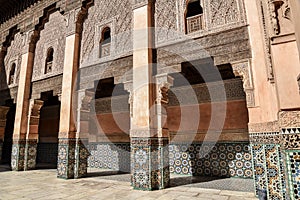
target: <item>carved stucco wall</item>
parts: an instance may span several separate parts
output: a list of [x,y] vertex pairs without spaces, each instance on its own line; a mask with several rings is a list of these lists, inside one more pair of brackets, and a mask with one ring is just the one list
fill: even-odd
[[[46,23],[44,30],[41,31],[40,39],[37,43],[34,63],[32,80],[35,81],[39,80],[60,74],[63,72],[64,59],[65,41],[66,27],[66,23],[63,16],[58,12],[56,12],[50,15],[49,22]],[[45,63],[47,55],[47,51],[51,46],[54,50],[52,72],[46,75],[44,71],[45,69]]]
[[95,62],[99,61],[99,56],[98,52],[99,44],[101,37],[101,33],[103,29],[107,26],[109,26],[111,30],[112,41],[111,42],[111,50],[112,54],[110,58],[115,56],[119,57],[129,52],[132,45],[131,40],[132,18],[132,0],[113,0],[109,1],[103,0],[95,0],[94,6],[90,8],[87,20],[84,22],[82,38],[81,57],[81,63],[86,62]]
[[[235,28],[239,26],[246,25],[246,14],[244,5],[243,0],[201,0],[201,4],[203,8],[204,24],[204,29],[192,34],[191,33],[191,37],[207,35],[208,34]],[[164,29],[164,30],[160,32],[156,32],[156,38],[158,43],[168,40],[180,39],[185,32],[185,14],[188,0],[173,0],[169,1],[157,0],[155,6],[155,26]],[[178,33],[174,32],[178,31]]]
[[15,63],[16,65],[15,71],[15,75],[14,84],[12,84],[12,86],[17,85],[19,78],[21,63],[22,48],[24,45],[24,36],[23,36],[19,33],[18,32],[15,36],[13,41],[12,41],[10,46],[8,47],[7,54],[4,60],[6,74],[7,80],[8,82],[8,79],[12,64]]

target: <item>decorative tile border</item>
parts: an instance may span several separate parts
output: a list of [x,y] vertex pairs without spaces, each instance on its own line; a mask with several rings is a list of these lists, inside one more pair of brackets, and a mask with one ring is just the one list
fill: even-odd
[[13,143],[12,148],[11,165],[13,171],[19,171],[24,170],[25,151],[26,140],[14,140]]
[[300,178],[300,150],[290,150],[288,151],[287,152],[287,167],[289,183],[290,196],[291,200],[300,199],[300,181],[299,176]]
[[251,156],[249,144],[245,143],[224,143],[210,144],[194,143],[192,144],[170,144],[169,148],[170,154],[170,172],[173,173],[189,175],[200,176],[208,176],[229,177],[252,178],[252,164],[251,162],[252,156]]
[[280,144],[282,141],[282,135],[278,132],[265,132],[263,133],[251,133],[249,134],[250,142],[253,144]]
[[76,139],[64,139],[60,138],[59,140],[58,155],[57,177],[67,179],[74,178],[74,171],[75,159],[75,155]]
[[299,151],[300,147],[300,128],[284,128],[281,133],[283,138],[282,143],[283,141],[284,147],[285,149],[289,149],[293,150],[298,149]]
[[281,148],[280,150],[280,145],[276,144],[252,144],[251,147],[253,158],[253,167],[255,183],[256,193],[258,196],[259,190],[267,190],[268,199],[286,199],[285,174],[284,166],[282,164],[284,161],[282,155]]

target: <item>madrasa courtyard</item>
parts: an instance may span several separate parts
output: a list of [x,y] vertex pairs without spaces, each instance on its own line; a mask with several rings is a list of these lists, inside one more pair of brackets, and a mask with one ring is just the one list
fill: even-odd
[[0,199],[203,199],[250,199],[287,200],[300,199],[300,0],[294,0],[0,0]]

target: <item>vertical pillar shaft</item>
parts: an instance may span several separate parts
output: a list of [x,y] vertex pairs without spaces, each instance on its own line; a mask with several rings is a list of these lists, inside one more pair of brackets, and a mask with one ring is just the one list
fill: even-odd
[[38,135],[40,115],[40,109],[41,109],[43,105],[43,101],[39,100],[32,100],[34,99],[30,100],[30,106],[28,118],[29,119],[28,124],[28,128],[26,138],[25,153],[24,160],[25,158],[24,165],[24,170],[30,170],[35,169],[36,165],[37,147],[38,139]]
[[75,157],[76,141],[76,117],[77,111],[75,107],[77,106],[76,103],[77,98],[75,92],[76,80],[79,64],[79,58],[80,44],[82,29],[82,25],[85,18],[87,14],[87,8],[79,8],[74,12],[66,13],[66,17],[68,18],[67,32],[65,50],[62,90],[61,101],[60,122],[59,131],[58,168],[58,177],[67,179],[74,178]]
[[163,130],[162,119],[165,115],[162,115],[161,101],[156,98],[161,95],[161,90],[156,85],[156,81],[153,75],[153,67],[152,63],[153,59],[152,55],[153,41],[153,33],[152,28],[153,22],[152,1],[146,1],[137,1],[134,7],[133,13],[134,17],[133,50],[133,85],[130,97],[132,101],[131,132],[130,130],[131,144],[131,154],[132,186],[136,189],[146,190],[163,189],[169,185],[168,152],[168,132]]
[[11,165],[13,170],[19,171],[24,169],[24,167],[26,135],[28,128],[28,114],[29,108],[30,88],[33,66],[34,54],[35,48],[35,44],[34,39],[38,37],[32,34],[31,40],[34,41],[29,44],[29,51],[21,56],[22,57],[19,82],[18,86],[18,90],[16,106],[16,111],[14,129],[13,137],[12,156]]
[[66,37],[65,56],[64,60],[63,81],[62,85],[61,106],[60,117],[59,136],[58,171],[58,178],[74,178],[75,152],[75,145],[76,141],[75,137],[76,133],[75,120],[73,111],[74,99],[73,94],[75,83],[75,79],[78,68],[77,62],[75,62],[78,58],[79,41],[80,39],[79,34],[75,33]]

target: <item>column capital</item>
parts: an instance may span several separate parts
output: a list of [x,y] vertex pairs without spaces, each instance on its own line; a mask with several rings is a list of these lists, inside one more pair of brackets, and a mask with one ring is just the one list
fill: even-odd
[[169,100],[168,97],[167,93],[170,88],[173,84],[174,78],[167,74],[160,74],[155,76],[155,81],[157,89],[156,88],[157,94],[156,103],[159,104],[167,104]]
[[169,89],[172,85],[173,87],[174,78],[167,74],[158,74],[160,75],[156,75],[155,78],[155,82],[158,87],[163,88],[167,88]]

